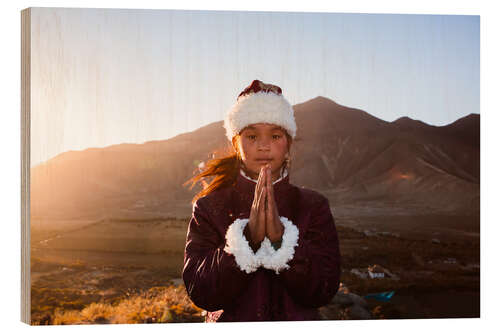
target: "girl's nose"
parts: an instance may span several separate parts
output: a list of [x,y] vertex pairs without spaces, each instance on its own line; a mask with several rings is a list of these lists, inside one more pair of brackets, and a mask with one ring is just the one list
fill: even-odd
[[258,148],[262,150],[269,150],[270,148],[270,141],[266,139],[262,139],[258,141],[260,142],[259,143]]

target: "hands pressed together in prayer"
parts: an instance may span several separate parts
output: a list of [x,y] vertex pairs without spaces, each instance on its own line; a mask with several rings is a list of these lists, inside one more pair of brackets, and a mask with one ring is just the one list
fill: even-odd
[[281,223],[274,195],[270,165],[267,165],[261,168],[254,195],[254,199],[252,205],[248,225],[251,247],[255,250],[266,236],[272,243],[280,241],[284,231],[284,227]]

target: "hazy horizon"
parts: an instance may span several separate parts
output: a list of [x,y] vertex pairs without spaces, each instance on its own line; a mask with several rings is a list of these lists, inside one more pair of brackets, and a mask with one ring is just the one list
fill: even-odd
[[479,114],[479,16],[449,15],[303,13],[282,12],[98,9],[32,8],[32,79],[31,166],[35,165],[66,151],[105,147],[117,144],[164,140],[223,119],[225,112],[234,102],[238,93],[254,79],[279,85],[292,105],[322,96],[346,106],[363,110],[380,119],[390,122],[405,116],[436,126],[444,126],[472,113]]
[[[33,165],[30,167],[34,167],[40,164],[42,164],[55,157],[61,154],[71,151],[83,151],[87,149],[98,148],[105,148],[116,145],[127,144],[143,144],[154,141],[159,141],[171,139],[178,135],[180,135],[186,133],[192,132],[193,131],[189,131],[185,132],[176,134],[169,138],[154,140],[150,140],[139,143],[137,142],[127,142],[115,143],[108,145],[110,146],[96,147],[87,147],[80,149],[73,149],[61,152],[45,161],[42,161],[35,165],[31,164]],[[463,116],[460,117],[454,120],[447,124],[439,125],[434,125],[426,123],[422,121],[424,123],[431,126],[435,126],[439,127],[446,126],[454,122],[459,119],[466,117],[472,114],[476,114],[479,115],[479,113],[470,113],[470,114]],[[200,128],[207,125],[212,124],[210,123],[200,126]],[[416,120],[420,120],[418,119],[414,119],[410,117],[411,119]],[[405,116],[401,116],[400,118],[403,117],[407,117]],[[199,128],[192,130],[195,131]],[[211,123],[219,122],[215,121]],[[397,119],[393,120],[396,121]],[[301,103],[296,103],[299,104]]]

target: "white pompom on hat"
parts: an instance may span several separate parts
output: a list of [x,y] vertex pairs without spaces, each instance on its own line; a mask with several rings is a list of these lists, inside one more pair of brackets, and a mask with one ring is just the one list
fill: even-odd
[[240,93],[235,104],[229,110],[224,121],[224,126],[227,138],[231,141],[234,136],[238,134],[246,127],[252,124],[261,123],[266,123],[278,125],[285,129],[292,138],[295,138],[296,132],[296,125],[293,108],[287,100],[283,97],[281,88],[274,85],[264,83],[258,80],[255,80]]

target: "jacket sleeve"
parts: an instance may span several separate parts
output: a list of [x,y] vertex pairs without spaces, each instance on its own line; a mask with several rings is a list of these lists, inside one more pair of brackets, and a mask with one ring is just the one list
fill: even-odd
[[[220,235],[215,228],[213,218],[206,207],[207,201],[201,198],[194,204],[192,217],[189,223],[184,256],[184,264],[182,276],[189,296],[193,302],[199,307],[209,311],[215,311],[230,306],[243,291],[253,277],[253,273],[257,268],[257,261],[255,257],[245,257],[247,251],[256,256],[250,248],[243,235],[243,229],[246,224],[236,220],[227,230],[226,239],[221,239]],[[240,265],[243,261],[247,266],[240,266],[235,259],[238,255],[240,259]],[[232,245],[233,253],[228,250],[228,245]],[[236,240],[236,236],[242,236]]]
[[[327,199],[323,197],[318,204],[313,207],[310,214],[310,220],[304,234],[300,230],[297,243],[293,246],[293,241],[289,241],[287,235],[287,224],[282,222],[285,226],[285,231],[281,248],[268,258],[264,264],[265,268],[274,269],[292,297],[299,303],[311,307],[318,307],[328,304],[338,291],[340,279],[340,255],[338,238],[333,216]],[[290,252],[284,256],[277,256],[282,249]],[[294,225],[288,225],[288,229],[293,229]],[[278,260],[272,261],[273,256]],[[290,251],[291,246],[294,250]]]

